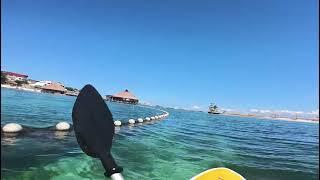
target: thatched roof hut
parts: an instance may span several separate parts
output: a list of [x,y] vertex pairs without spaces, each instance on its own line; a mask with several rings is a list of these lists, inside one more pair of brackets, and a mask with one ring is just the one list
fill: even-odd
[[111,101],[115,101],[127,103],[137,104],[139,100],[138,99],[138,98],[126,89],[126,90],[110,96],[108,97]]
[[42,87],[42,91],[46,92],[55,93],[60,93],[62,94],[66,92],[67,91],[62,84],[56,83],[50,83],[52,84],[48,84]]

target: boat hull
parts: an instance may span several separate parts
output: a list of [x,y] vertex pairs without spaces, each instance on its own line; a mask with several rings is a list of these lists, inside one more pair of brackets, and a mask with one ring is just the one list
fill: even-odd
[[207,112],[210,114],[220,114],[222,113],[216,112]]

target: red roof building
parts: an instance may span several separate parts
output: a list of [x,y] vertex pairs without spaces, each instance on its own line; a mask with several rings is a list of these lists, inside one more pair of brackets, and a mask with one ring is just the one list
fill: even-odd
[[2,71],[1,70],[2,73],[8,76],[12,76],[20,78],[28,78],[28,75],[21,74],[12,72]]

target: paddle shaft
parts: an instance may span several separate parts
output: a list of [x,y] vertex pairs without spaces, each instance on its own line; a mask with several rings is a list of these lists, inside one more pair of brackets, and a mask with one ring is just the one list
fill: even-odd
[[105,176],[109,177],[114,180],[123,180],[123,178],[121,174],[120,174],[123,170],[123,168],[118,166],[117,165],[115,161],[110,153],[106,154],[107,153],[101,153],[100,155],[100,159],[104,168],[105,168],[106,172],[104,174]]

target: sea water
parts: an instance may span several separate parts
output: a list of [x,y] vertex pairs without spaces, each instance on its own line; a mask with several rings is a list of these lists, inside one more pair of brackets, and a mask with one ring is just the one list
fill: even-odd
[[[123,174],[126,179],[134,180],[141,179],[172,179],[176,180],[189,179],[193,176],[208,169],[218,167],[227,167],[241,174],[247,179],[255,179],[259,180],[270,179],[318,179],[319,163],[319,124],[309,123],[234,117],[219,115],[210,115],[206,113],[171,109],[163,109],[170,113],[169,117],[163,120],[131,126],[117,127],[112,149],[112,153],[118,164],[124,168]],[[22,179],[51,179],[55,180],[72,179],[78,180],[85,179],[106,179],[103,174],[104,170],[99,160],[86,156],[79,147],[73,133],[59,132],[46,133],[40,132],[33,136],[1,137],[1,179],[11,180]],[[46,127],[54,125],[58,122],[63,121],[72,122],[71,117],[72,106],[76,98],[72,97],[12,90],[1,88],[1,124],[13,122],[32,127]],[[161,111],[147,107],[113,103],[107,103],[115,119],[126,121],[130,118],[145,117],[163,113]]]

